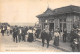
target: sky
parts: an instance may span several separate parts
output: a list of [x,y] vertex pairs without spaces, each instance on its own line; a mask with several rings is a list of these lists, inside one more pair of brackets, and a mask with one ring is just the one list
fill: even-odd
[[36,16],[43,13],[44,12],[45,12],[49,5],[49,9],[50,7],[53,11],[53,9],[65,6],[72,5],[80,6],[80,0],[0,0],[0,22],[4,22],[13,23],[35,23],[39,20],[38,19]]

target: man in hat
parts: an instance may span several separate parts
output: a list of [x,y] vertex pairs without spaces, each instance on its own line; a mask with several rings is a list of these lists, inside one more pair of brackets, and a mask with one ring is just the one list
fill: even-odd
[[49,31],[47,31],[49,30],[45,31],[45,28],[41,33],[42,45],[44,48],[44,43],[46,39],[47,43],[47,49],[49,47],[49,43],[51,36]]
[[22,41],[24,41],[25,43],[26,39],[25,40],[26,31],[24,27],[22,29]]
[[16,40],[16,44],[17,42],[18,30],[17,26],[15,26],[13,30],[13,41],[15,42]]

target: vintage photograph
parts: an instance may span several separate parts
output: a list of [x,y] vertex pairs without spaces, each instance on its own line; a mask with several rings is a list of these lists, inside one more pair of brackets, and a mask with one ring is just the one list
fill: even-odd
[[0,52],[80,52],[80,0],[0,0]]

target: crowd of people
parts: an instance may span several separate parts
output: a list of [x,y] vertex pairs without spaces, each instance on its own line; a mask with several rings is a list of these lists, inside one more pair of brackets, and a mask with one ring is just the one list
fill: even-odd
[[[13,39],[13,41],[17,43],[22,41],[27,42],[25,41],[32,42],[36,40],[36,38],[41,38],[42,40],[42,45],[44,48],[45,41],[46,39],[47,45],[47,49],[49,46],[49,44],[50,40],[54,40],[53,43],[53,45],[58,46],[59,46],[59,41],[60,33],[59,29],[56,29],[53,33],[53,30],[51,31],[44,29],[42,31],[33,27],[29,27],[25,26],[24,27],[18,26],[11,26],[13,27],[9,26],[5,27],[6,26],[2,26],[0,30],[1,30],[2,35],[3,37],[6,32],[7,36],[12,35]],[[79,41],[80,37],[79,38],[80,34],[80,31],[77,29],[72,29],[71,33],[70,31],[70,37],[69,35],[71,45],[70,43],[70,45],[72,49],[72,51],[76,51],[75,50],[76,47],[79,52],[80,50],[80,39]],[[67,31],[65,28],[62,36],[63,38],[63,42],[66,43],[68,39],[67,36]],[[27,37],[27,38],[26,39],[26,37]]]
[[[24,26],[23,27],[15,25],[16,26],[7,26],[6,28],[4,24],[3,27],[2,25],[0,29],[3,37],[5,33],[6,34],[8,35],[6,36],[12,35],[13,41],[17,43],[21,41],[27,42],[25,41],[31,42],[35,41],[37,37],[38,39],[39,37],[39,32],[40,34],[39,30],[41,29],[35,29],[37,28]],[[38,32],[37,33],[37,31],[38,31]]]

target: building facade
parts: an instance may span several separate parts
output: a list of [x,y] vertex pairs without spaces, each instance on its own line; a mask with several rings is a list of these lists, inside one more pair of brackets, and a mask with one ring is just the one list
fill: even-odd
[[46,28],[50,30],[51,32],[52,30],[55,31],[57,29],[61,30],[59,31],[62,32],[66,29],[68,34],[69,33],[70,33],[73,28],[80,28],[80,7],[79,6],[69,5],[71,6],[60,7],[62,8],[57,8],[53,10],[49,9],[51,8],[47,8],[47,10],[43,13],[37,16],[38,20],[39,18],[39,23],[41,27],[41,30],[46,29]]

